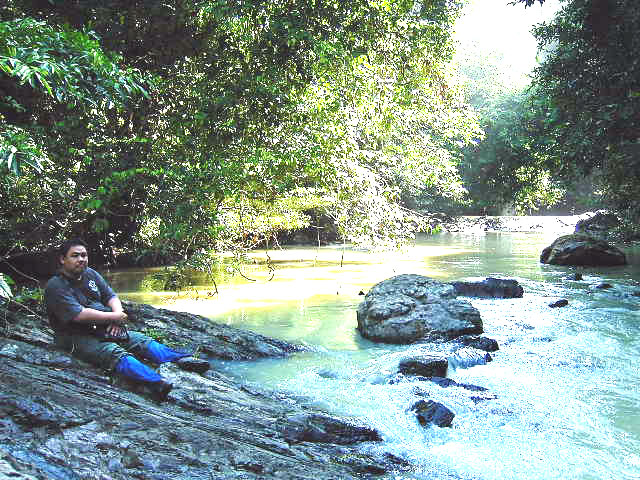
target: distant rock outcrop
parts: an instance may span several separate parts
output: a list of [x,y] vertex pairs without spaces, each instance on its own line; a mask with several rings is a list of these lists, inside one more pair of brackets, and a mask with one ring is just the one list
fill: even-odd
[[598,211],[592,216],[577,222],[574,233],[581,234],[602,239],[606,239],[611,236],[611,231],[622,224],[616,215],[603,211]]
[[580,234],[573,234],[560,237],[542,251],[540,258],[541,263],[560,265],[587,266],[615,266],[626,265],[627,261],[624,253],[616,247],[604,241],[588,236]]

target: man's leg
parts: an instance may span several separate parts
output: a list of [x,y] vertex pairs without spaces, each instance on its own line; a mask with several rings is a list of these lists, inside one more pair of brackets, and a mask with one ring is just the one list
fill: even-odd
[[[105,342],[91,335],[60,335],[55,339],[58,344],[70,350],[72,354],[87,362],[110,371],[114,371],[132,380],[148,384],[157,399],[164,400],[173,386],[164,380],[158,373],[132,356],[124,347],[113,342]],[[137,339],[141,341],[148,343],[143,339]]]
[[207,361],[193,358],[190,353],[180,352],[160,343],[141,333],[134,331],[129,331],[129,341],[122,344],[126,349],[139,356],[146,358],[155,363],[159,364],[169,362],[175,362],[181,369],[203,373],[208,370],[210,366]]

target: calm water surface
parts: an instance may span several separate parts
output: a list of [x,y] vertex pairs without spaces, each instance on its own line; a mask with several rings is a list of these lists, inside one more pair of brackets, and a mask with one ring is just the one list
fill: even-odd
[[[256,264],[243,270],[252,281],[222,270],[217,278],[218,294],[210,298],[211,285],[198,285],[199,300],[148,290],[150,270],[113,272],[107,276],[124,298],[169,308],[201,314],[221,322],[282,339],[310,344],[314,351],[285,359],[247,363],[219,362],[214,366],[248,383],[282,392],[298,401],[340,414],[359,417],[382,432],[384,443],[363,446],[364,450],[390,452],[413,462],[416,471],[388,476],[399,479],[640,479],[640,333],[640,276],[640,251],[629,250],[630,267],[583,269],[584,282],[566,280],[572,269],[538,264],[539,252],[559,235],[555,232],[540,233],[492,233],[473,235],[445,234],[424,238],[403,252],[373,254],[331,247],[269,251],[274,277],[264,265],[265,252],[255,252]],[[355,310],[362,299],[358,293],[391,276],[403,273],[417,273],[445,281],[496,276],[515,278],[525,287],[524,299],[470,300],[481,311],[486,335],[497,339],[501,347],[490,364],[448,371],[453,380],[487,387],[494,398],[480,401],[470,392],[459,388],[444,389],[426,382],[385,383],[402,357],[418,352],[440,350],[448,354],[448,347],[377,345],[357,335]],[[424,395],[444,404],[456,413],[452,428],[422,428],[407,410]],[[561,298],[569,299],[569,307],[551,310],[547,304]],[[602,291],[594,287],[605,281],[614,288]]]

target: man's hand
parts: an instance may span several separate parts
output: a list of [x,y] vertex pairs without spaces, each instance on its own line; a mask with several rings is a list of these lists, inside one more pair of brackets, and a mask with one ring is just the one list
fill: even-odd
[[107,333],[115,337],[120,337],[123,331],[122,327],[114,323],[109,325],[108,325],[106,329]]

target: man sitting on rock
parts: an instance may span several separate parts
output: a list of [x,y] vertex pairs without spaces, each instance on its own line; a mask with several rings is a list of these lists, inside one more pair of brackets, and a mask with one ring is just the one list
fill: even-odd
[[[78,238],[64,242],[59,251],[60,272],[48,281],[45,289],[44,298],[51,326],[54,330],[56,343],[81,359],[110,371],[114,371],[132,380],[146,384],[150,389],[154,398],[159,401],[164,401],[173,387],[171,383],[165,380],[154,370],[137,359],[132,354],[155,363],[175,362],[181,369],[203,373],[209,369],[209,363],[172,349],[139,332],[126,331],[125,325],[128,319],[120,301],[110,286],[99,273],[88,267],[87,244]],[[115,341],[106,338],[123,337]]]

